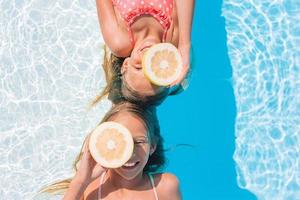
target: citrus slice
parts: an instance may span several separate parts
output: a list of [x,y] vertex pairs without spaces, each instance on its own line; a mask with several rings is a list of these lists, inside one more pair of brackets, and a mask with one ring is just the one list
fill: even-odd
[[95,129],[92,133],[90,137],[89,146],[91,154],[96,162],[100,163],[103,167],[112,168],[116,168],[120,167],[129,160],[132,154],[134,145],[132,137],[130,132],[127,128],[120,124],[115,122],[104,122]]
[[181,55],[175,46],[169,43],[160,43],[155,45],[154,45],[146,51],[143,57],[142,64],[143,70],[145,75],[153,84],[161,86],[169,86],[172,82],[176,81],[178,77],[179,77],[183,67]]

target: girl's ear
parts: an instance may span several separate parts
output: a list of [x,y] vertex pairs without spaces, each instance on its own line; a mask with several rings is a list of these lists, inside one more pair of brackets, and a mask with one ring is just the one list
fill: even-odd
[[155,152],[156,148],[156,144],[151,144],[150,149],[150,155],[151,155]]
[[121,67],[121,74],[123,75],[127,70],[129,66],[129,61],[130,57],[127,57],[124,61]]

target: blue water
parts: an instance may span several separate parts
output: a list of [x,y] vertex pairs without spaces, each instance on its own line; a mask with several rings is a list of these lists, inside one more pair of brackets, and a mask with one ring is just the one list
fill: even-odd
[[251,193],[238,187],[234,162],[233,157],[235,146],[234,123],[236,113],[235,100],[231,81],[232,71],[229,61],[226,43],[226,36],[224,19],[221,15],[222,0],[215,0],[213,1],[196,1],[196,6],[193,25],[192,40],[194,50],[193,63],[194,69],[190,86],[187,91],[177,96],[169,98],[159,109],[160,124],[166,141],[166,146],[171,146],[176,144],[185,143],[194,145],[194,148],[186,147],[178,147],[173,150],[168,152],[169,164],[166,171],[171,171],[177,175],[181,182],[181,187],[184,199],[191,200],[256,200],[255,196]]
[[161,122],[168,145],[183,143],[193,144],[194,148],[177,148],[169,152],[170,162],[167,169],[177,174],[181,180],[183,194],[186,199],[255,199],[254,193],[258,199],[267,200],[299,200],[300,182],[299,176],[300,162],[299,140],[300,64],[300,34],[299,30],[300,10],[300,4],[298,0],[273,1],[265,0],[261,1],[253,0],[224,0],[222,13],[226,20],[226,24],[221,16],[222,1],[206,2],[197,2],[193,34],[194,58],[194,70],[190,88],[184,93],[178,97],[170,98],[160,109]]
[[237,114],[235,126],[236,145],[234,157],[237,167],[237,176],[239,186],[252,192],[260,199],[285,200],[300,200],[300,170],[300,143],[299,125],[300,117],[299,107],[300,99],[300,39],[299,25],[300,17],[300,0],[276,0],[272,1],[266,0],[261,1],[253,0],[223,0],[223,13],[226,20],[227,44],[233,71],[232,77],[237,110]]

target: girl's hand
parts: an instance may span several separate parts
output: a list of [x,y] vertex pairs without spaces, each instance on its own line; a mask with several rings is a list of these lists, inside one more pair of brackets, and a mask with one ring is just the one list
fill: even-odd
[[78,169],[74,178],[74,181],[81,184],[87,185],[93,181],[97,178],[104,172],[108,169],[103,167],[94,160],[91,154],[88,146],[90,137],[88,137],[84,145],[83,150],[84,151],[80,153],[83,153],[81,160],[79,161],[79,165]]
[[190,43],[186,43],[181,45],[179,43],[178,49],[182,57],[183,64],[183,68],[181,73],[178,79],[169,86],[173,86],[179,84],[183,81],[190,69],[190,51],[191,45]]
[[94,180],[100,176],[106,169],[100,165],[96,163],[96,162],[92,157],[88,147],[90,136],[88,136],[84,145],[83,150],[81,153],[83,154],[80,161],[79,160],[79,165],[78,169],[74,178],[71,182],[68,189],[63,198],[63,200],[83,199],[83,196],[84,192],[89,184]]

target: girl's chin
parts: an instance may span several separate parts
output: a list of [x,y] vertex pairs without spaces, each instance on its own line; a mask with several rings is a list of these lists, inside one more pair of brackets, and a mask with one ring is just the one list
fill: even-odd
[[156,44],[161,43],[161,41],[157,38],[153,37],[153,38],[151,37],[149,38],[147,38],[140,42],[140,44],[138,46],[138,51],[142,51],[143,49],[148,48]]
[[139,172],[131,173],[130,174],[122,172],[123,173],[119,174],[122,178],[128,181],[130,181],[136,178],[136,176],[137,178],[139,174],[143,172]]
[[123,177],[123,178],[127,180],[131,180],[138,176],[139,174],[143,172],[141,165],[141,163],[139,162],[137,162],[133,165],[127,165],[129,166],[123,165],[122,167],[118,168],[118,172],[119,172],[118,174]]

